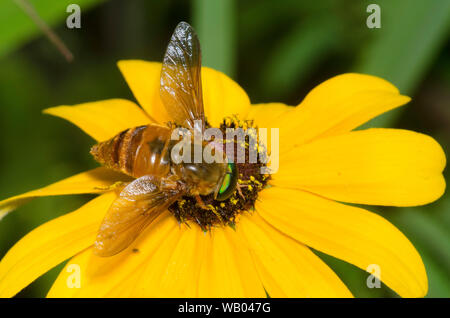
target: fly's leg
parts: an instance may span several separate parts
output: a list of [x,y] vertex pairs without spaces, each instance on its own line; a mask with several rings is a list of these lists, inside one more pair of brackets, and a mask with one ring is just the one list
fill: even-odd
[[236,190],[237,190],[239,195],[244,199],[246,198],[244,196],[241,189],[244,188],[248,188],[249,186],[250,185],[242,184],[238,183],[236,186]]
[[205,204],[199,195],[196,195],[195,198],[197,202],[198,205],[203,209],[210,211],[212,211],[220,221],[222,223],[224,223],[222,218],[220,214],[219,214],[214,206],[210,205],[205,205]]
[[121,190],[129,183],[127,182],[118,181],[113,184],[108,186],[102,187],[94,187],[95,190],[107,191],[116,190]]
[[206,210],[210,210],[210,208],[206,205],[205,204],[199,195],[195,195],[195,198],[198,206],[203,209]]

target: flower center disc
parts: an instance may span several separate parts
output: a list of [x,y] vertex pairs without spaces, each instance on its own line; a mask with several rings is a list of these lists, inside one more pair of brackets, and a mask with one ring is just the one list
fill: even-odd
[[[259,155],[256,163],[250,163],[249,156],[250,151],[249,146],[256,146],[256,150],[265,148],[259,142],[257,134],[253,134],[247,129],[255,128],[252,121],[241,121],[235,117],[224,119],[219,128],[225,137],[227,129],[232,128],[236,129],[239,128],[246,132],[244,143],[236,137],[230,140],[224,139],[224,151],[227,144],[234,143],[234,156],[233,161],[237,168],[238,173],[237,180],[237,186],[232,195],[225,200],[219,201],[214,199],[214,194],[210,194],[206,196],[201,196],[201,199],[208,208],[207,210],[199,206],[194,197],[190,196],[184,196],[169,207],[169,211],[173,214],[180,223],[184,223],[193,222],[197,224],[205,231],[209,230],[214,226],[226,225],[234,227],[236,219],[239,214],[253,209],[254,205],[259,193],[266,185],[271,175],[261,173],[261,168],[266,166],[264,157]],[[238,163],[237,158],[238,154],[237,147],[245,148],[245,163]]]

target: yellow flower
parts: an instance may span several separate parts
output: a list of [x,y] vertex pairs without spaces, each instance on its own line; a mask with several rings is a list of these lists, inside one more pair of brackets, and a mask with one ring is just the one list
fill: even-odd
[[[252,105],[243,89],[224,74],[208,68],[202,68],[202,75],[205,112],[210,125],[217,127],[224,117],[238,114],[243,119],[253,119],[259,127],[280,127],[280,169],[269,181],[270,186],[260,191],[254,212],[241,214],[234,227],[218,227],[205,234],[198,226],[179,225],[172,214],[166,212],[147,228],[129,248],[115,256],[102,258],[92,254],[97,230],[108,208],[117,195],[115,191],[105,191],[107,187],[119,181],[126,181],[123,175],[101,167],[66,179],[41,189],[29,192],[0,202],[0,217],[34,197],[82,193],[97,193],[101,195],[77,210],[40,226],[21,239],[6,255],[0,263],[0,297],[13,296],[41,275],[65,260],[71,258],[49,291],[48,297],[171,297],[266,297],[266,292],[273,297],[352,297],[351,293],[339,278],[311,249],[315,249],[343,260],[365,270],[373,263],[379,266],[382,281],[402,297],[420,297],[426,295],[428,286],[426,272],[419,254],[405,236],[385,219],[363,208],[347,205],[339,202],[370,205],[413,206],[425,204],[440,198],[446,186],[442,174],[447,159],[437,141],[423,134],[400,129],[372,129],[351,131],[376,116],[406,103],[411,99],[401,95],[393,85],[377,77],[359,74],[346,74],[335,77],[314,88],[296,108],[277,103]],[[152,122],[166,122],[170,120],[159,98],[160,63],[132,60],[119,62],[119,67],[142,109],[130,101],[117,99],[47,109],[45,113],[68,119],[98,141],[106,140],[125,129]],[[69,288],[74,265],[80,269],[80,288]]]

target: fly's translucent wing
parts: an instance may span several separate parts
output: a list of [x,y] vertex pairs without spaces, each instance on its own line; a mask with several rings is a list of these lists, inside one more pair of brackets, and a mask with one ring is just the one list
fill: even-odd
[[105,257],[115,255],[128,247],[148,225],[152,222],[174,202],[182,195],[182,192],[176,189],[165,186],[161,186],[161,182],[156,177],[150,176],[144,176],[135,180],[123,189],[118,198],[113,202],[106,215],[99,229],[94,246],[94,254]]
[[[199,129],[203,130],[205,121],[202,95],[201,72],[201,57],[200,44],[197,35],[191,26],[185,22],[180,22],[175,29],[167,48],[163,61],[160,84],[160,95],[168,113],[178,125],[191,129]],[[200,127],[193,122],[197,120],[202,122]]]

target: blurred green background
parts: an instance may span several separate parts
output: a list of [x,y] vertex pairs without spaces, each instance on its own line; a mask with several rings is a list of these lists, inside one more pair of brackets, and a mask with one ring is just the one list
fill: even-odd
[[[184,20],[193,24],[200,36],[205,65],[224,71],[242,85],[254,103],[277,101],[292,105],[298,104],[307,92],[322,81],[340,73],[361,72],[380,76],[394,83],[402,92],[414,98],[408,106],[377,118],[364,126],[399,127],[430,134],[439,141],[448,155],[450,140],[450,0],[394,0],[360,1],[324,0],[320,1],[274,0],[194,0],[153,1],[137,0],[30,0],[38,13],[54,30],[72,51],[76,59],[69,64],[13,0],[5,0],[0,3],[0,199],[31,190],[96,166],[88,153],[93,141],[76,127],[62,120],[40,114],[44,108],[61,104],[73,104],[116,97],[134,99],[115,64],[117,60],[133,58],[160,61],[172,31],[179,21]],[[431,205],[414,208],[372,208],[394,223],[414,244],[423,258],[429,278],[429,297],[450,297],[450,195],[448,190],[445,196]],[[25,234],[42,223],[75,209],[88,200],[90,196],[69,196],[38,199],[9,214],[0,224],[0,257]],[[397,297],[389,288],[371,289],[366,288],[367,273],[334,258],[319,254],[335,270],[357,297]],[[45,296],[62,264],[39,279],[20,293],[18,297]],[[68,29],[65,24],[67,5],[74,2],[81,6],[81,29]],[[381,29],[368,29],[366,6],[375,2],[381,6]]]

